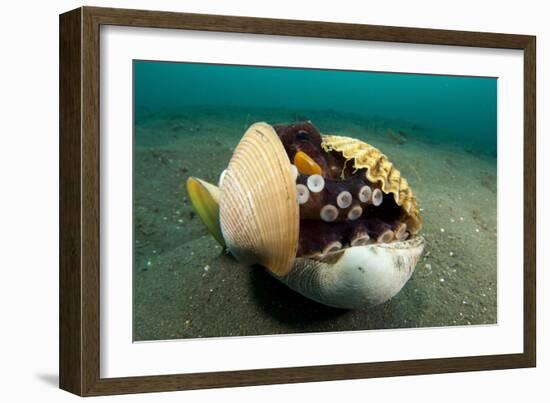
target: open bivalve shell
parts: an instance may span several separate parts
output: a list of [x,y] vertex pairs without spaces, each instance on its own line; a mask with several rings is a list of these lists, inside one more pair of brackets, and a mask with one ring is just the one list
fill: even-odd
[[296,187],[291,170],[291,165],[285,150],[273,128],[265,123],[256,123],[249,128],[237,146],[221,181],[220,195],[220,222],[222,233],[228,249],[240,262],[247,264],[260,264],[279,276],[288,274],[296,257],[299,232],[299,212],[297,200]]
[[[226,247],[238,261],[247,265],[261,264],[280,281],[308,298],[329,306],[344,308],[365,308],[383,303],[397,294],[410,278],[423,251],[426,240],[418,235],[422,222],[416,200],[407,182],[379,150],[356,139],[337,136],[321,136],[309,122],[286,126],[271,126],[265,123],[256,123],[249,128],[237,146],[227,168],[220,177],[219,188],[196,178],[189,178],[187,187],[190,198],[213,235],[218,240],[222,236]],[[218,210],[215,204],[219,197],[219,228],[211,223]],[[326,202],[332,214],[327,223]],[[319,153],[312,147],[315,143]],[[317,181],[308,181],[312,177]]]

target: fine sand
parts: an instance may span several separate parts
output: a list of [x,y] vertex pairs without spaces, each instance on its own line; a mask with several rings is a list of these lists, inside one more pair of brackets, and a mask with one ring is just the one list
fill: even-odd
[[[134,183],[134,340],[148,340],[400,328],[495,324],[497,319],[496,223],[496,158],[478,153],[470,146],[438,142],[442,131],[407,123],[373,117],[343,116],[331,111],[314,112],[298,115],[286,110],[196,110],[185,113],[156,115],[151,113],[135,126]],[[381,149],[408,180],[420,204],[424,223],[421,233],[426,239],[426,249],[411,279],[396,297],[379,306],[363,310],[344,310],[326,307],[305,298],[289,289],[259,267],[245,267],[226,254],[208,233],[194,212],[185,190],[185,180],[191,175],[215,183],[231,157],[232,151],[248,125],[256,121],[279,123],[310,119],[321,132],[344,135],[364,140]]]

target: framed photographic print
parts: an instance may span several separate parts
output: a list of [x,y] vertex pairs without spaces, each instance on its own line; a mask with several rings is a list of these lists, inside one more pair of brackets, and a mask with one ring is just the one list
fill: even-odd
[[530,367],[535,365],[535,181],[535,36],[83,7],[60,15],[60,387],[82,396]]

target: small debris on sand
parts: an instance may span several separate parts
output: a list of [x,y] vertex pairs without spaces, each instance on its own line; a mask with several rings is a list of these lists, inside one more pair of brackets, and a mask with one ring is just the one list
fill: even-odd
[[407,139],[403,136],[397,133],[391,129],[388,129],[387,134],[387,138],[393,142],[399,145],[402,145],[406,143],[407,141]]

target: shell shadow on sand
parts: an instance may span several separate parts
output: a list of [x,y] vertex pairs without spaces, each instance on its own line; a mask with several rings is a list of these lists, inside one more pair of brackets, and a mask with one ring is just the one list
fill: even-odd
[[297,326],[302,327],[307,324],[311,325],[340,317],[350,312],[349,310],[342,309],[326,306],[311,300],[294,291],[276,279],[261,267],[252,267],[249,275],[253,301],[265,312],[280,322],[292,326]]

